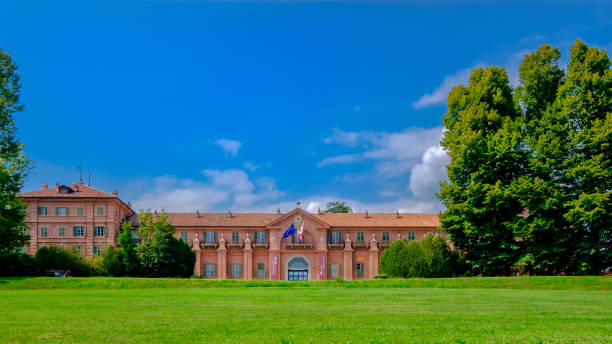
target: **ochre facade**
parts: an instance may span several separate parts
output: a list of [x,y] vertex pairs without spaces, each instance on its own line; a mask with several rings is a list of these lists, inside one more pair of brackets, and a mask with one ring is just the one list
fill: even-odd
[[[427,234],[439,233],[438,214],[386,213],[358,213],[338,214],[317,212],[313,213],[297,208],[287,213],[223,213],[167,213],[170,223],[176,227],[176,236],[189,244],[196,254],[195,275],[204,278],[294,280],[364,279],[373,278],[378,274],[378,267],[381,254],[396,239],[420,240]],[[120,200],[116,192],[109,194],[82,184],[75,183],[69,186],[59,185],[49,189],[45,183],[42,190],[25,193],[21,195],[28,206],[28,216],[30,243],[26,251],[31,254],[44,245],[56,245],[79,250],[85,256],[99,255],[109,244],[116,245],[117,232],[123,221],[129,221],[138,226],[137,215],[129,205]],[[295,233],[286,237],[282,236],[293,225]],[[303,227],[303,237],[299,241],[298,232]]]

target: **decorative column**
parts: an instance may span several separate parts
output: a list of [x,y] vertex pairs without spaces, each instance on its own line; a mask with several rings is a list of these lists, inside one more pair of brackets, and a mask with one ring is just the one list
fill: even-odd
[[196,277],[200,277],[202,272],[201,255],[201,251],[200,242],[198,238],[198,234],[196,231],[195,236],[195,237],[192,243],[192,248],[194,251],[196,256],[196,260],[194,268],[194,273]]
[[273,231],[270,239],[269,260],[269,267],[268,265],[269,273],[269,280],[278,280],[280,275],[279,268],[280,264],[279,257],[279,244],[276,231]]
[[220,279],[226,279],[227,277],[227,251],[224,238],[224,233],[221,233],[221,238],[219,239],[218,246],[218,262],[217,271],[218,275],[217,278]]
[[316,233],[322,235],[319,239],[317,251],[318,251],[318,265],[319,269],[318,280],[327,280],[328,276],[327,275],[327,248],[325,235],[322,233]]
[[346,280],[352,280],[352,273],[353,269],[352,262],[352,258],[353,250],[351,241],[348,232],[347,234],[344,249],[344,261],[343,278]]
[[248,280],[252,279],[252,267],[252,250],[251,241],[249,237],[249,233],[247,233],[246,238],[244,242],[243,259],[243,278]]
[[372,279],[378,274],[379,258],[379,250],[377,246],[377,241],[373,232],[372,236],[372,240],[370,242],[370,247],[368,252],[369,254],[368,265],[369,263],[368,270],[368,278]]

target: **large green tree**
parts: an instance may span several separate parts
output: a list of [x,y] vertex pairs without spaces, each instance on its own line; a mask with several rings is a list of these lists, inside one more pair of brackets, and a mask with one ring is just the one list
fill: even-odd
[[[560,50],[544,44],[535,51],[525,56],[519,69],[520,83],[516,90],[515,95],[523,116],[525,145],[528,152],[528,168],[525,174],[519,179],[517,191],[521,198],[523,206],[528,210],[523,219],[517,222],[514,227],[515,235],[520,238],[521,253],[518,262],[521,270],[534,274],[554,274],[566,270],[570,257],[571,234],[568,230],[568,225],[563,216],[565,211],[564,202],[565,196],[561,188],[561,184],[554,171],[558,169],[555,162],[560,160],[549,160],[551,152],[558,158],[564,156],[566,151],[565,145],[557,145],[558,140],[548,141],[553,133],[550,123],[545,126],[543,118],[554,119],[554,105],[559,87],[563,84],[565,74],[558,62],[561,56]],[[557,134],[563,135],[563,128],[558,128]]]
[[572,255],[568,271],[574,273],[592,274],[600,272],[602,268],[612,264],[612,135],[612,74],[610,59],[605,50],[599,50],[577,40],[570,49],[570,58],[567,75],[564,82],[560,87],[552,111],[546,111],[541,121],[547,132],[540,137],[537,147],[541,152],[541,159],[551,174],[559,183],[559,189],[563,196],[564,219],[569,224],[567,229],[571,234]]
[[467,261],[475,274],[490,275],[507,275],[518,256],[518,244],[513,232],[514,225],[520,219],[517,215],[523,210],[520,199],[515,191],[518,178],[525,173],[526,153],[522,144],[520,113],[514,103],[512,90],[505,68],[494,67],[478,68],[472,72],[467,86],[459,85],[451,90],[448,100],[448,110],[442,119],[446,129],[441,144],[449,153],[450,161],[447,166],[448,180],[441,184],[440,197],[447,210],[441,214],[441,228],[448,233],[456,248],[465,254]]
[[16,72],[17,68],[10,55],[0,50],[0,255],[6,255],[26,245],[29,239],[25,232],[27,225],[25,221],[26,213],[26,206],[18,196],[19,192],[23,185],[30,162],[23,152],[23,145],[16,137],[16,129],[14,115],[23,109],[23,105],[19,105],[20,87],[19,77]]
[[346,202],[335,201],[333,202],[328,202],[324,211],[324,213],[352,213],[352,208],[346,205]]
[[154,277],[190,277],[193,273],[196,257],[187,243],[174,237],[175,227],[170,224],[166,213],[154,214],[147,212],[139,214],[139,218],[140,226],[138,231],[141,241],[135,250],[140,263],[141,274],[145,276]]

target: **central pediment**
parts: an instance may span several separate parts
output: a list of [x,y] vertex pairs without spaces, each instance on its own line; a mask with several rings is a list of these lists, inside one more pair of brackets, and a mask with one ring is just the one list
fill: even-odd
[[321,228],[330,228],[330,225],[318,218],[300,208],[296,208],[290,212],[278,218],[266,225],[267,228],[281,228],[284,223],[293,222],[299,222],[303,221],[308,222],[313,222],[317,224]]

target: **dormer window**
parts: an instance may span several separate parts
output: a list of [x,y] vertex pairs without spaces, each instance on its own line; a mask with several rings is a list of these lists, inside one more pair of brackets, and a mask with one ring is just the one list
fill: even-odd
[[58,190],[60,194],[69,194],[74,192],[71,188],[65,185],[62,185],[58,187]]

